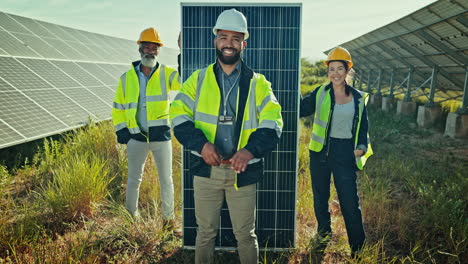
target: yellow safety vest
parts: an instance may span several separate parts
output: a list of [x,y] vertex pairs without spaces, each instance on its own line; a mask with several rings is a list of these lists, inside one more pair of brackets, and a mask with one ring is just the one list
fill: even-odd
[[[320,152],[324,147],[327,136],[328,123],[330,122],[331,108],[331,98],[330,94],[331,88],[327,92],[325,89],[326,85],[322,85],[317,92],[316,97],[316,103],[312,133],[309,145],[309,149],[315,152]],[[359,105],[358,122],[356,127],[355,136],[354,148],[356,148],[358,143],[358,138],[364,107],[367,103],[369,98],[368,93],[363,92],[358,90],[362,97],[359,100]],[[367,139],[368,141],[366,153],[360,157],[356,157],[356,164],[358,169],[362,170],[368,158],[373,155],[373,151],[370,142],[369,134],[367,132]]]
[[[196,128],[200,129],[205,135],[209,142],[214,143],[217,129],[219,111],[221,100],[220,89],[217,83],[213,68],[214,64],[210,64],[207,68],[194,72],[184,84],[171,106],[170,113],[173,126],[189,121],[193,122]],[[237,150],[243,148],[248,142],[250,136],[257,128],[267,128],[274,129],[280,137],[283,124],[281,113],[281,107],[278,102],[271,89],[271,85],[262,74],[254,73],[249,86],[249,92],[246,103]]]
[[[180,86],[178,79],[178,74],[177,70],[161,64],[155,71],[147,83],[146,92],[147,111],[148,127],[165,125],[170,126],[169,119],[169,109],[170,105],[169,98],[169,90],[179,90]],[[122,75],[119,81],[114,100],[112,112],[112,119],[116,131],[120,130],[127,127],[131,134],[136,134],[141,132],[138,126],[136,118],[140,89],[139,80],[136,72],[133,66],[130,70]]]

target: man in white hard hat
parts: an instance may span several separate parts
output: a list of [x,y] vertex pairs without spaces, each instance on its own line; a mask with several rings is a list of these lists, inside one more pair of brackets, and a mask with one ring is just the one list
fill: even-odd
[[175,228],[174,215],[174,190],[172,178],[172,152],[169,116],[169,90],[179,90],[178,74],[177,70],[161,64],[158,61],[159,48],[163,46],[158,31],[153,28],[148,28],[141,32],[138,42],[141,61],[133,61],[131,69],[122,75],[119,81],[114,100],[112,112],[112,118],[116,131],[118,144],[127,144],[128,164],[128,177],[126,193],[126,207],[132,215],[139,216],[138,206],[139,190],[142,179],[144,165],[150,150],[157,166],[160,184],[162,215],[164,228],[173,230],[176,235],[181,235],[181,230]]
[[206,68],[194,72],[187,80],[171,106],[170,113],[175,135],[185,148],[191,150],[190,163],[190,174],[194,179],[195,214],[198,227],[196,241],[195,263],[212,263],[215,241],[219,226],[220,210],[225,198],[229,209],[234,234],[236,238],[241,263],[258,263],[258,245],[255,229],[256,185],[263,175],[263,157],[275,148],[279,140],[283,124],[280,106],[271,88],[271,83],[267,81],[263,75],[254,72],[242,62],[241,55],[246,46],[246,40],[249,36],[246,19],[243,14],[233,8],[220,14],[213,29],[217,60]]

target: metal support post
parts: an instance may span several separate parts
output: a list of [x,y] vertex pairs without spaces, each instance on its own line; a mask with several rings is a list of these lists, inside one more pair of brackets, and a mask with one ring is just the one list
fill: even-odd
[[457,110],[457,113],[462,114],[468,114],[468,69],[465,69],[465,74],[464,89],[462,101],[462,107]]
[[380,95],[381,93],[381,84],[382,74],[383,70],[381,69],[379,69],[378,75],[377,90],[377,94]]
[[434,65],[432,72],[431,78],[430,91],[429,100],[426,104],[427,107],[431,107],[434,106],[434,101],[435,93],[437,86],[437,78],[438,72],[439,70],[437,65]]
[[412,101],[411,100],[411,90],[412,80],[414,69],[415,68],[411,67],[409,72],[408,74],[407,89],[406,94],[403,101],[408,102]]
[[389,97],[392,98],[394,97],[394,73],[395,71],[392,67],[390,78],[389,84],[390,88]]
[[360,76],[359,81],[359,90],[361,90],[362,92],[363,78],[364,70]]
[[371,81],[370,83],[371,74],[372,70],[369,70],[368,74],[367,85],[367,89],[369,94],[371,94]]

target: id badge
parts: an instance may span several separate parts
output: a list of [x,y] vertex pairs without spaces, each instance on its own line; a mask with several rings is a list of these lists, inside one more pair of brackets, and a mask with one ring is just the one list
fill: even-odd
[[220,115],[219,118],[219,124],[224,125],[232,125],[233,123],[234,118],[235,117],[231,116]]

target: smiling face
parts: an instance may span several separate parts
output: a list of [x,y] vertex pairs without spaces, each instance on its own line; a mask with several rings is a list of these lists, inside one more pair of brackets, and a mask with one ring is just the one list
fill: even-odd
[[214,45],[216,49],[216,53],[221,63],[230,65],[235,64],[240,60],[240,56],[242,52],[246,46],[246,42],[244,40],[244,35],[243,33],[225,30],[218,30],[216,38],[214,40]]
[[333,85],[335,87],[344,85],[346,76],[347,76],[348,70],[344,62],[342,61],[332,61],[328,63],[328,77],[330,81]]
[[154,43],[146,42],[141,42],[139,50],[141,58],[141,62],[144,66],[149,67],[151,68],[155,66],[157,62],[157,58],[159,51],[159,45],[158,45]]

